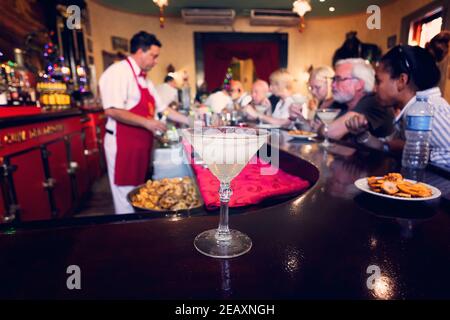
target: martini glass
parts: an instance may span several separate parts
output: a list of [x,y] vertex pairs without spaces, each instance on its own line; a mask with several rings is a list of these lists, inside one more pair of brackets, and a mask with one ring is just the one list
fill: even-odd
[[261,147],[267,141],[268,135],[268,131],[260,129],[232,127],[222,127],[212,128],[201,127],[197,128],[184,129],[183,134],[196,151],[207,165],[209,169],[212,173],[220,182],[219,194],[220,198],[220,212],[219,225],[217,229],[205,231],[197,236],[194,241],[195,248],[201,253],[214,258],[230,258],[239,256],[244,254],[250,250],[252,245],[251,239],[246,235],[236,230],[229,229],[228,223],[229,217],[228,204],[232,194],[230,183],[242,170]]
[[335,120],[338,115],[340,111],[339,109],[319,109],[321,110],[317,110],[316,114],[319,118],[324,124],[325,125],[324,130],[324,134],[325,138],[322,144],[321,145],[326,148],[331,146],[333,145],[329,142],[328,135],[328,126]]

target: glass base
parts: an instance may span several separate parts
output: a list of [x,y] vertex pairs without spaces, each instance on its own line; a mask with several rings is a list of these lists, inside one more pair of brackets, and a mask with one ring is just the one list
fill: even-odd
[[213,229],[201,233],[195,238],[194,243],[195,248],[201,253],[207,256],[215,258],[231,258],[236,257],[242,255],[246,253],[251,249],[252,245],[252,241],[247,235],[236,230],[230,230],[231,235],[231,239],[227,241],[220,242],[216,239],[216,235],[217,229]]

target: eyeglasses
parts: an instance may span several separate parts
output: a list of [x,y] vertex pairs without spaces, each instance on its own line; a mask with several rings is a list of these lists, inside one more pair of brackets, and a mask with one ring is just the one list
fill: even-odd
[[354,77],[343,77],[335,76],[331,78],[332,82],[342,82],[344,81],[358,79]]

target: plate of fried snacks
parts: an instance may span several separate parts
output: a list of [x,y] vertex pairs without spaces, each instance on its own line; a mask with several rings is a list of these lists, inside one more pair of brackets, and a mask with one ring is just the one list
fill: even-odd
[[146,183],[135,188],[128,194],[127,198],[129,202],[134,208],[149,211],[159,212],[163,213],[168,212],[178,212],[186,210],[190,210],[198,208],[202,206],[203,202],[196,185],[193,179],[189,177],[178,177],[176,178],[166,178],[159,180],[148,180]]
[[306,139],[317,137],[317,133],[307,131],[299,130],[290,130],[289,132],[288,130],[288,135],[295,138]]
[[361,178],[354,183],[357,188],[365,192],[379,196],[398,200],[415,201],[422,201],[435,199],[441,196],[440,190],[430,185],[403,178],[401,174],[397,173],[389,173],[382,177],[373,177]]

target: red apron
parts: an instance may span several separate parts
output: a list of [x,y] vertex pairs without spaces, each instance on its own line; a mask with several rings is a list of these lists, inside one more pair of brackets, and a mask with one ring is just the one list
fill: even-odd
[[[116,121],[116,130],[117,152],[116,157],[114,183],[119,186],[136,186],[145,182],[146,175],[149,164],[153,141],[153,134],[149,131],[143,128],[129,125]],[[127,59],[140,92],[140,99],[137,105],[128,111],[144,117],[153,119],[155,108],[155,102],[154,98],[150,93],[148,89],[140,86],[132,65],[128,59]]]

